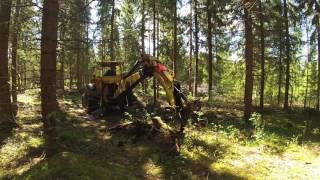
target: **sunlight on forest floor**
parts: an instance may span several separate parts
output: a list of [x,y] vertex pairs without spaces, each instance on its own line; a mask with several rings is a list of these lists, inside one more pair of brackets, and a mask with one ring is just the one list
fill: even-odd
[[21,110],[17,119],[19,126],[7,134],[1,134],[1,140],[0,159],[0,178],[17,179],[218,179],[320,179],[320,123],[317,115],[309,116],[311,124],[306,134],[305,122],[306,116],[298,110],[286,113],[268,108],[261,116],[266,122],[266,130],[258,137],[250,139],[241,118],[241,112],[238,107],[216,103],[210,107],[204,107],[202,117],[205,121],[206,125],[188,125],[180,156],[171,156],[164,152],[161,146],[145,138],[138,139],[120,134],[116,136],[106,133],[107,128],[120,122],[128,121],[128,117],[121,115],[111,115],[101,119],[93,121],[86,118],[85,112],[81,107],[79,94],[71,93],[59,101],[62,112],[57,114],[58,124],[58,138],[61,148],[60,153],[50,159],[44,158],[38,92],[32,91],[19,96]]

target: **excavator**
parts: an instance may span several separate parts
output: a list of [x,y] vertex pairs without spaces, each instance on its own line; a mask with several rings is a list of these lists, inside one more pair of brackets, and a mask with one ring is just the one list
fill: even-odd
[[96,116],[106,111],[106,109],[113,107],[117,107],[122,110],[124,110],[133,104],[133,89],[147,78],[155,77],[164,90],[166,95],[166,99],[171,109],[173,109],[176,115],[176,119],[180,125],[179,131],[183,132],[186,123],[192,112],[199,111],[201,107],[200,106],[199,101],[189,102],[181,89],[180,83],[173,78],[172,74],[165,65],[164,65],[156,58],[141,52],[141,59],[137,61],[129,72],[125,73],[116,73],[117,67],[122,70],[121,62],[100,62],[101,66],[110,68],[101,76],[93,77],[89,84],[86,87],[85,91],[82,96],[82,104],[86,109],[88,114]]

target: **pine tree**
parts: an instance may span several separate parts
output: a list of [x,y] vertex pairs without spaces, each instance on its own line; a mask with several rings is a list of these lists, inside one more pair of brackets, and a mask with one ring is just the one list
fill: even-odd
[[18,61],[18,53],[17,55],[18,47],[18,39],[20,32],[20,11],[21,1],[19,0],[17,0],[16,3],[14,18],[13,29],[14,30],[12,34],[12,67],[11,71],[12,81],[12,100],[13,114],[16,115],[17,115],[18,108],[17,95],[17,87],[18,81],[17,83],[18,65],[17,67]]
[[244,13],[245,33],[245,57],[246,69],[245,84],[244,105],[244,118],[249,124],[249,119],[251,115],[252,111],[252,101],[253,81],[253,75],[252,70],[253,72],[253,37],[252,26],[253,22],[252,21],[251,10],[253,3],[251,0],[245,0],[244,3]]
[[284,0],[283,2],[284,12],[285,30],[285,40],[286,52],[285,50],[286,56],[286,74],[285,91],[285,95],[284,108],[286,111],[289,107],[289,95],[290,77],[290,65],[291,61],[290,50],[290,41],[289,26],[288,11],[288,7],[287,0]]
[[44,129],[45,145],[47,156],[51,156],[56,153],[57,149],[56,136],[56,123],[55,114],[57,110],[56,89],[56,71],[57,39],[58,21],[58,17],[59,5],[58,0],[44,0],[43,9],[42,27],[41,36],[41,80],[40,78],[41,86],[41,98],[42,118]]
[[209,100],[211,100],[212,96],[212,86],[213,82],[212,75],[213,77],[212,72],[213,57],[212,52],[212,19],[211,0],[207,0],[207,17],[208,31],[207,35],[208,51],[208,86]]
[[14,121],[13,114],[11,106],[11,97],[9,81],[8,62],[8,52],[9,34],[9,30],[10,18],[12,2],[11,0],[1,0],[0,3],[1,3],[0,10],[0,98],[0,114],[1,118],[0,119],[0,124],[4,124],[11,123]]

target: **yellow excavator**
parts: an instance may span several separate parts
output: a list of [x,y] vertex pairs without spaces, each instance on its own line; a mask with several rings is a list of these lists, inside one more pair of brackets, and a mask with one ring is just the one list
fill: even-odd
[[100,66],[109,68],[103,76],[95,77],[91,80],[91,83],[86,86],[86,89],[82,97],[82,104],[86,109],[88,114],[96,115],[111,107],[118,107],[123,110],[127,107],[132,105],[133,98],[133,94],[132,90],[140,83],[147,78],[151,77],[155,77],[160,85],[162,86],[166,94],[166,99],[170,106],[175,110],[180,126],[180,130],[182,133],[187,120],[192,112],[200,110],[200,105],[198,101],[189,103],[182,91],[179,83],[173,77],[165,65],[161,64],[159,60],[142,52],[141,56],[141,60],[137,61],[132,69],[127,73],[115,73],[118,66],[121,72],[122,62],[102,62]]

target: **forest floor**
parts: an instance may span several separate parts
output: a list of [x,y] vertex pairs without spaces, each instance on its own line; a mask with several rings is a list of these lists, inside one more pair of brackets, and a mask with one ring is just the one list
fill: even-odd
[[134,115],[121,115],[114,113],[98,120],[92,120],[88,119],[84,110],[81,106],[80,97],[78,93],[69,93],[59,100],[62,112],[57,115],[58,123],[58,139],[60,146],[60,153],[49,159],[45,158],[43,147],[42,128],[40,110],[39,91],[30,91],[19,95],[19,101],[20,110],[17,120],[19,126],[5,132],[1,129],[0,140],[0,179],[320,179],[320,115],[314,112],[306,113],[299,109],[288,112],[284,112],[273,108],[267,108],[261,115],[266,124],[264,131],[256,132],[254,137],[248,137],[248,132],[241,118],[241,107],[235,104],[221,103],[216,102],[204,105],[201,116],[205,123],[201,125],[188,125],[180,155],[173,156],[164,151],[162,146],[147,138],[142,137],[138,139],[122,134],[112,135],[105,130],[116,124],[130,120],[137,120]]

